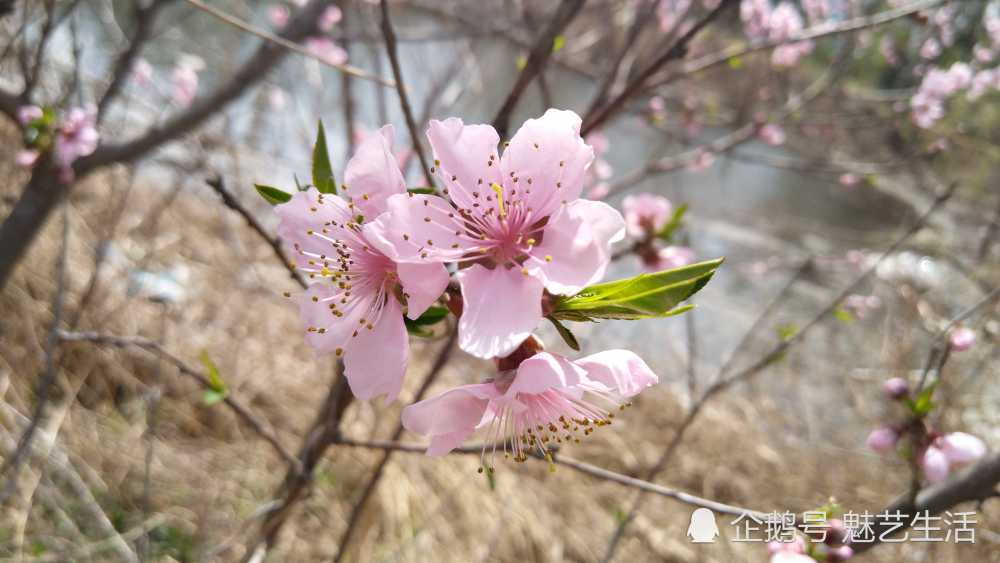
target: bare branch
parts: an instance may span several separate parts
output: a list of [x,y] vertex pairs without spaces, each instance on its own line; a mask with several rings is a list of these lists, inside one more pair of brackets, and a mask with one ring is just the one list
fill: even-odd
[[546,28],[530,51],[527,61],[504,103],[501,107],[493,121],[493,126],[497,131],[501,139],[506,138],[508,132],[510,116],[524,92],[533,79],[542,72],[552,53],[554,41],[579,12],[586,0],[562,0],[558,8]]
[[166,5],[168,0],[156,0],[145,6],[136,2],[135,30],[127,47],[118,58],[111,75],[112,79],[97,104],[97,120],[98,124],[103,120],[107,108],[113,101],[119,93],[129,76],[133,65],[138,58],[143,47],[151,35],[157,15],[162,8]]

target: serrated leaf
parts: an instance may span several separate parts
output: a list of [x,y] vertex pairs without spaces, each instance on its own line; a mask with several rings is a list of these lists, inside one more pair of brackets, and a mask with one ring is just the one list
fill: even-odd
[[683,218],[688,209],[688,204],[683,204],[675,209],[670,219],[659,232],[655,233],[657,237],[669,243],[671,242],[674,234],[683,224]]
[[291,194],[270,186],[259,184],[254,184],[255,189],[260,196],[271,205],[276,205],[287,202],[292,198]]
[[336,184],[329,156],[323,123],[320,119],[319,123],[317,136],[312,155],[312,181],[314,186],[322,193],[336,194]]
[[567,345],[572,349],[576,351],[580,351],[580,345],[574,334],[558,320],[551,316],[545,317],[553,324],[559,334]]
[[717,259],[659,272],[639,275],[634,277],[590,286],[573,296],[557,298],[550,316],[560,320],[583,321],[598,319],[634,320],[670,316],[689,310],[691,306],[677,307],[707,284],[723,260]]
[[225,384],[221,378],[217,367],[211,359],[206,350],[202,350],[200,356],[201,363],[205,369],[207,379],[211,390],[224,394],[226,392],[226,388]]

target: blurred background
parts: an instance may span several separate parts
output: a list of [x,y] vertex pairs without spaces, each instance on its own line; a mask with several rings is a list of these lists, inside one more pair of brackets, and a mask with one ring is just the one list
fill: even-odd
[[[151,347],[60,341],[54,330],[147,338],[197,373],[215,377],[295,455],[307,444],[336,378],[335,362],[306,347],[296,309],[281,293],[300,289],[240,209],[272,237],[277,221],[254,183],[290,190],[307,181],[320,118],[337,177],[358,141],[388,122],[394,125],[397,154],[411,186],[425,186],[396,90],[369,78],[393,79],[378,2],[183,1],[29,0],[0,3],[0,89],[20,94],[8,107],[36,104],[62,112],[99,103],[119,74],[121,85],[98,115],[101,146],[127,143],[190,118],[195,123],[127,158],[77,162],[77,174],[30,240],[0,296],[0,440],[6,472],[26,428],[37,418],[34,444],[5,490],[0,556],[23,561],[223,561],[248,559],[287,477],[285,459],[236,413]],[[950,355],[937,373],[935,427],[977,435],[994,451],[1000,446],[997,303],[987,300],[1000,281],[999,73],[977,96],[955,93],[932,124],[921,123],[917,100],[929,71],[965,61],[978,73],[994,67],[1000,45],[1000,3],[981,0],[922,2],[855,0],[785,1],[800,17],[790,36],[753,36],[745,6],[726,8],[687,43],[686,55],[663,66],[587,137],[598,155],[585,193],[619,207],[626,195],[651,191],[689,209],[676,239],[702,260],[725,256],[725,264],[683,317],[573,326],[585,353],[624,347],[638,352],[661,378],[616,424],[561,453],[622,474],[644,478],[681,431],[654,481],[675,490],[766,512],[815,510],[834,499],[845,510],[879,512],[912,485],[909,463],[865,449],[868,431],[900,415],[881,393],[886,378],[919,380],[942,332],[960,325],[975,331],[976,345]],[[651,495],[630,518],[635,489],[546,463],[499,464],[493,479],[477,473],[477,456],[394,452],[368,487],[383,450],[334,443],[319,458],[310,484],[259,561],[605,561],[616,527],[629,520],[613,555],[616,561],[768,561],[763,543],[732,543],[731,517],[719,516],[721,539],[712,545],[691,544],[686,536],[693,506]],[[491,123],[529,62],[532,49],[570,2],[402,0],[389,2],[401,72],[421,141],[428,119],[457,116],[467,123]],[[575,110],[588,121],[720,3],[700,0],[594,0],[579,3],[511,114],[509,133],[550,107]],[[352,402],[339,416],[339,433],[354,440],[423,444],[419,435],[392,436],[400,416],[448,340],[441,326],[431,338],[415,338],[406,388],[397,404]],[[855,557],[867,561],[1000,561],[1000,506],[996,501],[961,505],[979,513],[976,544],[893,542]],[[41,173],[16,163],[24,132],[14,118],[0,121],[1,208],[8,218]],[[493,365],[456,351],[429,389],[433,393],[489,375]],[[804,29],[824,31],[792,65],[775,60],[773,48]],[[267,46],[284,58],[248,68],[270,41],[258,32],[286,34],[316,58]],[[607,278],[636,275],[644,266],[624,242]],[[702,401],[712,383],[764,361],[762,368]],[[547,323],[539,332],[549,349],[573,355]],[[117,65],[134,44],[141,44],[125,72]],[[364,76],[341,73],[344,63]]]

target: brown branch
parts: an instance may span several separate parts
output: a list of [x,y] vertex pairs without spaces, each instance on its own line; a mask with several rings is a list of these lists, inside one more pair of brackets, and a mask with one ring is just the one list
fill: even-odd
[[[375,491],[379,483],[392,454],[392,450],[385,450],[376,465],[361,495],[352,508],[347,521],[347,526],[340,538],[335,563],[343,561],[348,552],[348,547],[369,499]],[[426,377],[413,398],[413,402],[420,401],[425,395],[451,357],[458,334],[457,327],[453,327],[446,342],[436,357]],[[389,441],[396,442],[402,435],[404,431],[403,423],[399,421]]]
[[586,0],[562,0],[558,8],[545,29],[531,49],[526,62],[509,94],[493,121],[493,126],[497,131],[501,139],[506,138],[508,133],[510,117],[518,102],[533,79],[543,71],[553,51],[553,45],[555,40],[580,11]]
[[595,112],[603,105],[621,73],[624,60],[640,36],[646,25],[651,21],[655,21],[659,2],[649,2],[644,6],[636,6],[634,18],[630,26],[624,43],[616,54],[609,70],[601,80],[590,106],[587,111],[588,114]]
[[[154,341],[146,338],[119,336],[94,332],[68,332],[59,330],[57,336],[61,342],[86,342],[120,348],[139,348],[163,360],[177,368],[180,373],[192,379],[205,389],[214,389],[209,377],[201,371],[193,368]],[[291,467],[293,471],[298,471],[298,461],[281,443],[269,425],[261,420],[228,392],[223,399],[224,403],[256,433],[268,442],[273,448]]]
[[239,201],[226,187],[221,177],[216,176],[205,181],[220,197],[224,205],[242,217],[250,228],[260,236],[271,248],[278,261],[288,270],[290,275],[303,289],[307,288],[307,283],[286,253],[279,238],[275,236],[270,235],[264,227]]
[[141,2],[136,4],[135,29],[127,47],[118,58],[111,74],[112,78],[97,104],[97,120],[98,124],[102,121],[106,113],[107,108],[119,94],[129,76],[133,66],[146,42],[150,39],[156,18],[160,10],[167,5],[168,0],[155,0],[144,7]]
[[679,37],[666,51],[640,72],[638,76],[626,85],[623,91],[606,104],[599,111],[591,112],[585,119],[580,135],[584,135],[598,128],[624,107],[624,105],[643,90],[648,80],[672,61],[684,57],[687,52],[687,46],[696,36],[725,10],[739,4],[739,0],[723,0],[720,4],[700,19],[686,32]]
[[397,93],[410,135],[413,149],[417,156],[429,186],[434,188],[434,180],[420,141],[420,137],[409,100],[406,86],[404,82],[398,57],[396,37],[392,25],[387,0],[381,0],[380,4],[381,16],[381,30],[385,40],[387,54],[390,60],[391,67],[396,84]]

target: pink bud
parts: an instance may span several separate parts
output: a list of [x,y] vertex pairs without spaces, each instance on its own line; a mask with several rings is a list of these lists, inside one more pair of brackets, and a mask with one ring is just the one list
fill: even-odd
[[43,116],[43,111],[39,106],[31,105],[21,106],[17,112],[18,120],[22,125],[26,125],[31,122]]
[[837,562],[849,560],[853,557],[854,553],[852,548],[845,545],[833,549],[828,552],[827,557],[827,562]]
[[288,22],[290,14],[288,8],[283,5],[274,5],[268,8],[268,17],[272,24],[277,28],[283,28]]
[[335,5],[331,5],[325,9],[320,17],[318,25],[322,31],[327,32],[331,30],[336,24],[342,20],[343,15],[341,9]]
[[932,445],[927,448],[920,460],[920,464],[923,470],[925,477],[929,483],[937,483],[943,481],[948,477],[949,471],[949,462],[947,457],[941,449]]
[[33,166],[39,157],[40,153],[36,150],[27,149],[19,151],[18,152],[15,157],[15,161],[18,166],[25,167],[27,168]]
[[861,181],[860,177],[855,174],[849,173],[843,173],[839,178],[839,183],[846,187],[852,187],[857,185]]
[[976,334],[973,330],[966,327],[957,327],[952,330],[950,334],[950,344],[952,351],[959,352],[966,351],[973,347],[976,341]]
[[873,451],[880,454],[885,454],[893,450],[899,438],[897,431],[892,428],[887,426],[883,426],[875,429],[870,433],[866,441],[867,447]]
[[883,389],[887,397],[894,399],[899,399],[903,398],[909,394],[910,390],[908,382],[904,379],[900,377],[894,377],[885,381],[883,385]]
[[937,444],[950,464],[964,464],[973,462],[983,457],[986,452],[986,445],[982,440],[975,436],[961,432],[954,432],[945,435],[937,441]]
[[770,145],[776,146],[784,144],[786,139],[786,135],[783,129],[779,125],[770,123],[763,126],[758,132],[758,137],[764,142]]

